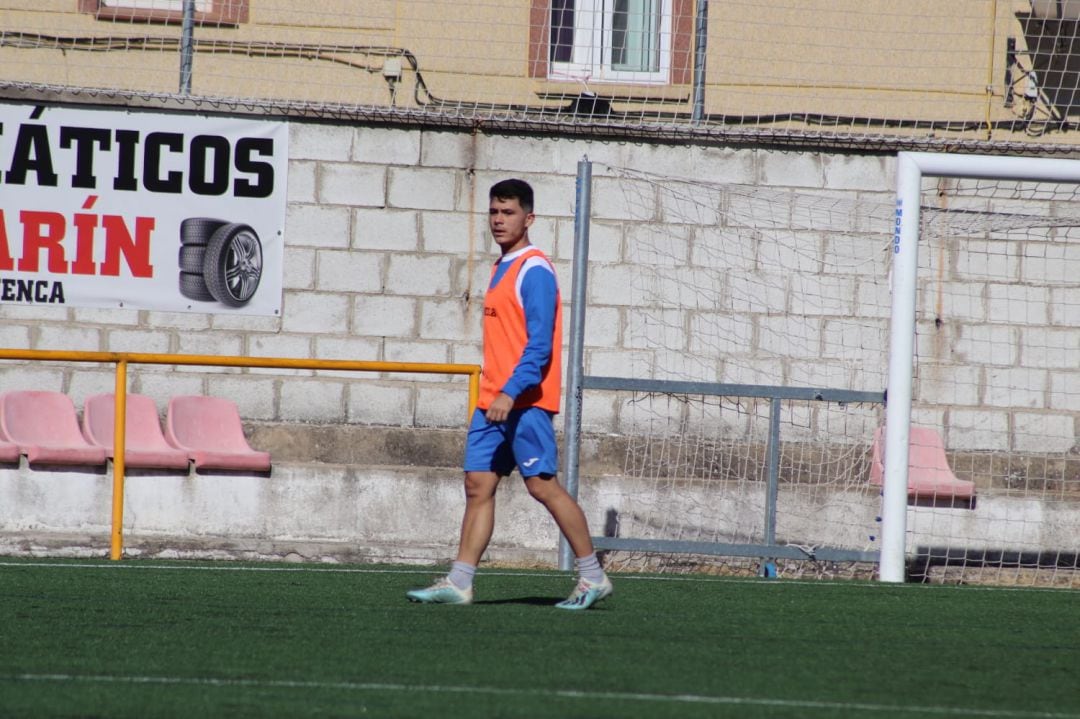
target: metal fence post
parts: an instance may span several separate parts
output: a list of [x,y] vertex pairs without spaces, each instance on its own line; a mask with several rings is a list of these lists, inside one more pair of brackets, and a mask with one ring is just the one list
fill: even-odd
[[180,52],[180,75],[179,90],[181,94],[188,95],[191,91],[194,44],[193,34],[194,26],[195,0],[184,0],[183,6],[182,33]]
[[[590,217],[592,162],[585,156],[578,162],[576,183],[574,248],[572,270],[571,315],[567,367],[566,398],[565,404],[563,473],[567,491],[577,500],[579,481],[578,477],[582,403],[583,352]],[[573,553],[565,537],[560,535],[559,552],[559,569],[568,570],[573,568]]]

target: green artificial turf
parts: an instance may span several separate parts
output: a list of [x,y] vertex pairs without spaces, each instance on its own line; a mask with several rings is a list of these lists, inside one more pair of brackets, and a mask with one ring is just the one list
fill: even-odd
[[1069,591],[615,575],[616,595],[586,613],[564,612],[550,606],[572,588],[570,576],[556,572],[480,571],[475,606],[410,605],[403,592],[427,583],[433,571],[402,567],[28,560],[0,560],[0,717],[891,717],[1080,717],[1080,595]]

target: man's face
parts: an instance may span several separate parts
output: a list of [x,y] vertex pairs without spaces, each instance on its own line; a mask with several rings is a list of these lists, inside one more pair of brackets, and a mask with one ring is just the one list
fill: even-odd
[[534,220],[534,214],[525,212],[517,198],[509,199],[491,198],[489,206],[489,228],[494,238],[504,253],[514,251],[524,246],[528,241],[526,236],[527,230]]

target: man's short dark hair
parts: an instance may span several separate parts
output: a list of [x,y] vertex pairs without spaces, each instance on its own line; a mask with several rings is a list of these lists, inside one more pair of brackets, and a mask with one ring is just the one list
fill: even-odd
[[495,184],[490,188],[489,199],[508,200],[517,199],[523,210],[527,213],[532,213],[534,206],[534,195],[532,187],[525,181],[518,179],[506,179]]

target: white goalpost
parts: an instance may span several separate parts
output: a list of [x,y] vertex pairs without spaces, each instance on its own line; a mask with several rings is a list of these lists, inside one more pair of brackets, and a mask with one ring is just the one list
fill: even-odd
[[[889,353],[889,399],[886,412],[882,541],[879,577],[884,581],[901,582],[905,578],[908,502],[909,456],[915,345],[922,198],[925,178],[956,178],[1024,183],[1064,183],[1071,188],[1061,195],[1063,200],[1074,199],[1075,185],[1080,182],[1080,162],[1074,160],[900,152],[897,159],[897,198],[892,247],[893,257],[893,296]],[[1052,217],[1053,209],[1040,217],[1017,213],[1021,220],[1015,227],[1074,227],[1080,220],[1079,208],[1077,216]],[[1005,197],[986,199],[1010,203],[1014,212],[1024,196],[1023,184],[1015,184]],[[992,213],[995,208],[988,204],[973,211]],[[1027,191],[1029,196],[1040,192],[1036,187]],[[1043,195],[1056,192],[1043,189]]]
[[[1075,439],[1080,406],[1080,161],[900,152],[895,193],[722,183],[606,165],[593,183],[591,163],[580,182],[575,275],[569,370],[565,477],[576,490],[580,435],[593,429],[625,456],[619,476],[591,477],[580,491],[604,529],[594,540],[613,567],[791,576],[870,576],[889,582],[915,580],[1080,586],[1080,446]],[[590,344],[592,322],[618,328],[619,349]],[[608,244],[600,259],[586,262],[590,232]]]

